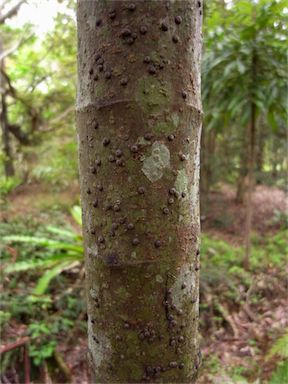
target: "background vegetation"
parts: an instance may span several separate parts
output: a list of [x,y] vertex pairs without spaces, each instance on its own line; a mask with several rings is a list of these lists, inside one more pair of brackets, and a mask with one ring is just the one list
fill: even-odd
[[[201,278],[201,324],[203,360],[199,383],[232,384],[244,383],[283,384],[288,382],[288,371],[287,300],[285,274],[287,267],[287,207],[285,197],[287,185],[287,110],[287,23],[288,5],[285,0],[215,0],[205,2],[204,10],[203,87],[203,105],[205,114],[202,139],[201,194],[202,250]],[[0,159],[0,242],[2,285],[0,314],[1,344],[6,345],[28,336],[32,379],[42,382],[87,382],[87,369],[85,360],[86,336],[83,255],[81,239],[76,135],[74,124],[74,114],[76,74],[76,38],[74,0],[50,1],[50,7],[55,9],[54,21],[47,30],[39,29],[40,23],[25,20],[26,4],[22,4],[12,17],[3,17],[17,2],[6,0],[0,11],[1,108],[2,148]],[[1,383],[24,382],[23,353],[17,348],[1,355]],[[45,7],[45,1],[38,3],[38,7]]]

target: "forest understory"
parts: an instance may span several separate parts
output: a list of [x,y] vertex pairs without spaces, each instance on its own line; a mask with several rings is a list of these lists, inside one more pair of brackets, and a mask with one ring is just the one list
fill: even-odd
[[[253,196],[254,209],[251,264],[249,272],[242,267],[245,206],[235,202],[235,191],[226,183],[211,191],[206,202],[202,204],[201,219],[202,225],[200,329],[201,333],[202,361],[198,383],[203,384],[255,383],[284,384],[287,377],[287,336],[284,331],[287,326],[287,272],[285,262],[287,247],[285,225],[287,207],[285,193],[280,189],[258,185]],[[76,264],[52,279],[44,294],[38,297],[31,294],[41,273],[35,269],[4,275],[2,282],[2,297],[1,322],[3,329],[1,345],[6,345],[28,336],[30,340],[30,358],[32,382],[55,383],[65,382],[78,383],[88,383],[86,360],[86,313],[84,303],[84,274],[83,263]],[[47,186],[32,183],[20,186],[1,200],[1,237],[13,234],[47,236],[47,224],[80,234],[80,229],[68,208],[79,204],[77,184],[63,190],[48,192]],[[23,374],[23,354],[19,348],[5,354],[2,360],[2,383],[19,383]],[[14,243],[7,245],[1,250],[5,261],[3,268],[9,263],[16,264],[30,252],[34,252],[33,259],[43,255],[43,246],[30,242],[21,245]],[[56,237],[61,238],[61,233],[54,230]]]

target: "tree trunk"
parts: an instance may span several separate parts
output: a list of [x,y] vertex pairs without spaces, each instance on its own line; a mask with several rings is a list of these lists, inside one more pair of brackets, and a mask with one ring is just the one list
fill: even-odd
[[169,383],[193,383],[200,363],[198,340],[199,223],[199,148],[202,116],[200,94],[200,69],[202,4],[198,1],[140,1],[130,2],[117,0],[79,1],[77,13],[78,25],[78,76],[77,125],[78,129],[81,194],[86,262],[86,279],[88,310],[88,332],[89,358],[93,374],[92,382],[107,383],[116,382],[127,383],[156,382]]
[[200,188],[201,192],[201,200],[204,204],[208,201],[208,197],[210,190],[212,184],[213,186],[214,177],[214,173],[213,164],[215,160],[214,155],[215,157],[216,141],[216,132],[214,128],[205,133],[205,126],[202,131],[201,159],[201,184]]
[[[2,133],[2,144],[4,156],[4,171],[6,177],[10,177],[15,174],[10,140],[9,125],[7,113],[7,105],[5,91],[5,80],[2,74],[2,71],[0,71],[0,80],[1,104],[0,121]],[[4,69],[4,58],[0,63],[1,69]],[[2,42],[0,39],[0,54],[3,50]]]
[[239,204],[243,204],[246,191],[247,191],[247,185],[246,178],[247,180],[248,170],[249,156],[247,153],[247,146],[249,147],[250,126],[250,122],[245,129],[245,131],[242,144],[241,145],[241,156],[239,172],[237,179],[236,186],[237,184],[236,192],[236,196],[235,201]]
[[[255,157],[255,149],[256,127],[256,105],[251,97],[251,113],[249,129],[249,135],[248,158],[248,184],[246,202],[246,213],[245,236],[245,251],[243,265],[246,270],[248,270],[250,265],[251,241],[251,234],[253,211],[253,204],[252,197],[255,181],[254,173]],[[257,69],[256,54],[253,50],[252,59],[252,65],[251,69],[252,75],[252,87],[255,86],[256,80],[256,67]]]

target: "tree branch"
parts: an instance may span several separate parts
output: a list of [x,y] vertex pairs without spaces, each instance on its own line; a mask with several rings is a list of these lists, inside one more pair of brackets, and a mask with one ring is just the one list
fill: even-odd
[[0,24],[3,24],[7,19],[12,17],[17,14],[21,6],[27,0],[20,0],[17,4],[5,13],[0,15]]

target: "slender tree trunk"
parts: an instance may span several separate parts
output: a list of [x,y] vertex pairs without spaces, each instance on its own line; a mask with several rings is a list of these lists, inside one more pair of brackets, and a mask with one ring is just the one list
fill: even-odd
[[[10,139],[9,127],[6,97],[5,92],[5,81],[1,71],[0,72],[0,85],[1,95],[0,93],[1,101],[0,122],[1,126],[2,136],[2,145],[4,156],[4,171],[6,177],[10,177],[15,174]],[[0,63],[1,68],[4,69],[4,58]],[[0,39],[0,53],[4,50]]]
[[[246,270],[248,270],[250,265],[251,241],[251,234],[253,211],[253,204],[252,197],[255,181],[254,173],[255,157],[255,149],[256,127],[256,106],[252,98],[251,105],[251,112],[250,125],[249,136],[248,159],[248,184],[246,202],[246,213],[245,236],[245,252],[243,265]],[[252,86],[254,86],[256,82],[256,71],[257,65],[255,52],[253,52],[252,59]]]
[[256,176],[256,183],[258,184],[262,182],[262,176],[264,161],[264,154],[266,139],[264,132],[263,133],[264,127],[264,123],[262,118],[261,121],[258,121],[257,139],[256,140],[257,144],[257,148],[255,148],[255,156]]
[[84,1],[78,0],[78,72],[79,78],[77,108],[81,193],[86,261],[86,282],[87,286],[89,358],[93,373],[92,381],[102,383],[120,382],[125,383],[157,382],[168,383],[193,383],[200,363],[198,338],[199,220],[199,150],[201,123],[200,72],[202,6],[200,1],[191,0],[161,1]]
[[[236,198],[235,199],[236,203],[240,204],[244,204],[244,199],[247,188],[247,184],[246,180],[248,173],[249,154],[247,154],[247,144],[249,148],[250,126],[250,122],[245,130],[245,133],[241,150],[241,161],[240,165],[239,174],[237,180]],[[248,136],[248,141],[247,139]]]
[[213,168],[213,163],[215,154],[216,144],[216,133],[214,129],[213,129],[205,133],[205,126],[202,132],[201,158],[201,201],[206,202],[208,201],[208,197],[211,185],[214,181]]

